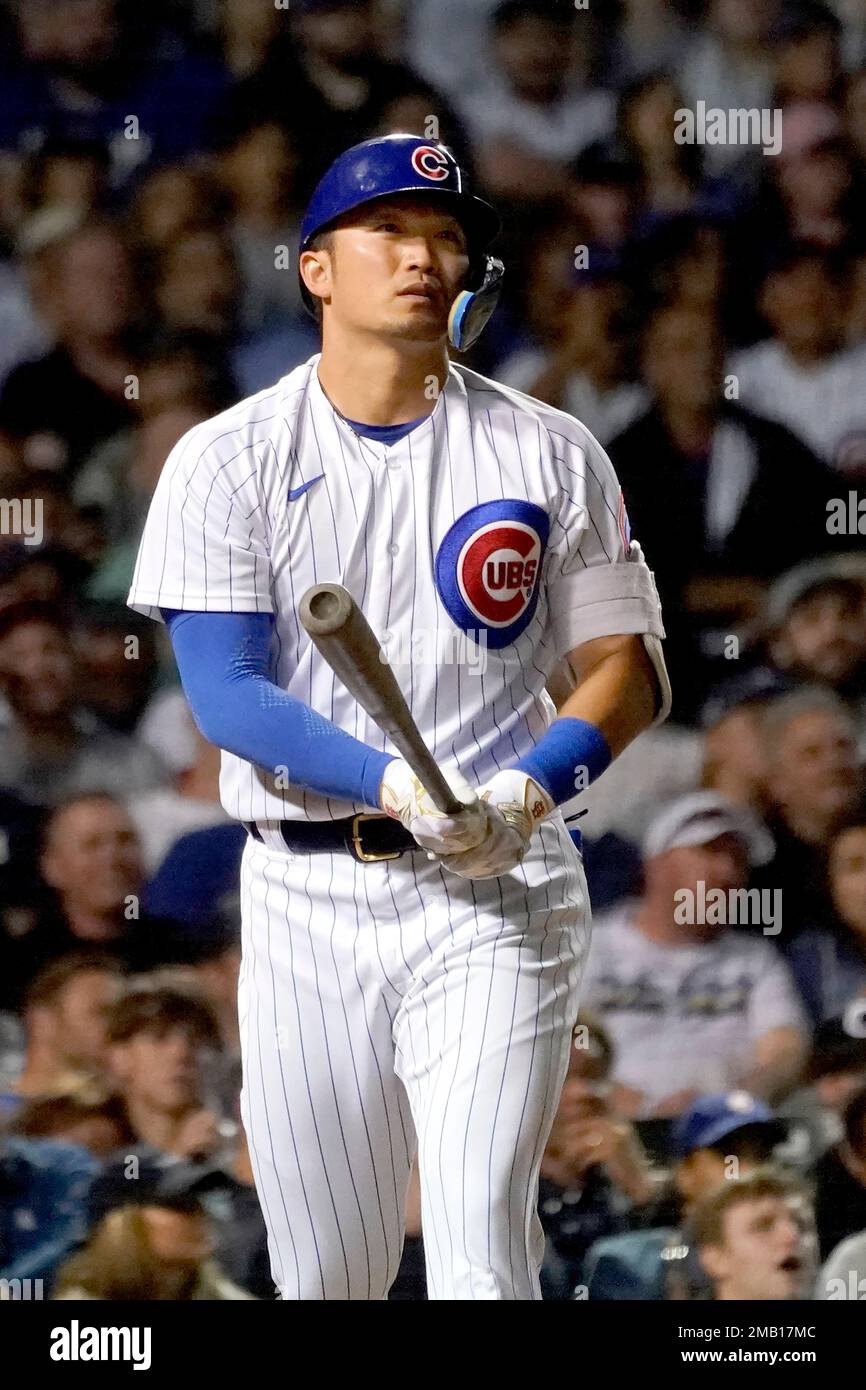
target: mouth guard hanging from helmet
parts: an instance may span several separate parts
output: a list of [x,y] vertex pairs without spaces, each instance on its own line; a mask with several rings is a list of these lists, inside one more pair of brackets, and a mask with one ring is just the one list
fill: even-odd
[[[455,349],[466,349],[476,341],[496,306],[504,273],[502,261],[486,254],[486,248],[502,228],[499,216],[491,205],[470,191],[468,175],[446,146],[410,134],[394,134],[367,140],[345,151],[329,167],[314,191],[303,220],[299,248],[302,253],[316,235],[345,213],[379,199],[406,193],[434,196],[450,206],[466,232],[473,270],[469,286],[458,294],[451,307],[448,323],[448,340]],[[314,300],[301,279],[301,295],[306,308],[314,314]]]

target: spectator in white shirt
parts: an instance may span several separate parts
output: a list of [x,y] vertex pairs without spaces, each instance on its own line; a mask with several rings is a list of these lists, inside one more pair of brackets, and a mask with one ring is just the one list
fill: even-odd
[[739,400],[745,407],[786,426],[834,469],[851,477],[866,474],[866,344],[844,345],[845,307],[842,280],[828,257],[813,247],[794,247],[767,275],[760,296],[761,309],[773,335],[731,358],[729,369],[738,381]]
[[[806,1052],[807,1023],[790,974],[771,941],[758,936],[756,918],[769,916],[765,899],[745,898],[748,863],[766,862],[769,855],[768,837],[746,814],[709,790],[680,798],[664,809],[651,825],[645,841],[645,890],[641,899],[620,905],[596,924],[584,985],[584,1004],[599,1014],[613,1039],[617,1058],[616,1080],[630,1089],[632,1113],[641,1117],[677,1115],[700,1093],[742,1087],[772,1103],[796,1085]],[[745,926],[747,916],[754,932],[731,931],[731,922]]]

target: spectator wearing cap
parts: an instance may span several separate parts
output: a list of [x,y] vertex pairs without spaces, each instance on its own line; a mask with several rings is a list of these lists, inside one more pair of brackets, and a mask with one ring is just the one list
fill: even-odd
[[27,990],[22,1007],[25,1047],[23,1070],[14,1087],[19,1097],[37,1097],[61,1089],[76,1078],[100,1076],[104,1071],[107,1011],[120,992],[122,969],[113,957],[94,951],[74,951],[53,962],[37,975]]
[[810,1299],[815,1275],[815,1244],[813,1220],[806,1192],[796,1180],[771,1171],[757,1172],[724,1183],[697,1205],[689,1220],[689,1237],[712,1284],[712,1298],[717,1301],[783,1301]]
[[42,881],[21,909],[3,908],[4,935],[0,939],[3,967],[0,977],[4,1000],[14,1005],[39,971],[68,952],[85,949],[106,953],[130,970],[146,970],[171,959],[177,924],[155,918],[142,910],[143,874],[139,845],[132,822],[120,802],[103,792],[75,795],[52,810],[47,819],[39,862]]
[[841,1241],[866,1229],[866,1087],[851,1096],[843,1114],[844,1133],[839,1143],[825,1153],[816,1165],[813,1176],[815,1191],[815,1210],[821,1256],[824,1260]]
[[[744,812],[710,791],[684,796],[663,809],[649,827],[644,846],[644,893],[640,899],[626,901],[596,921],[583,989],[584,1003],[600,1015],[616,1047],[615,1079],[628,1089],[633,1115],[678,1115],[700,1094],[717,1087],[742,1087],[773,1101],[795,1085],[806,1053],[807,1027],[803,1009],[786,965],[769,940],[734,928],[746,916],[764,917],[767,904],[744,892],[749,864],[765,860],[772,850],[765,832]],[[709,908],[710,901],[723,904],[719,912]],[[770,916],[777,912],[779,900],[772,900]]]
[[86,1201],[91,1184],[99,1169],[98,1161],[82,1146],[52,1140],[27,1138],[14,1134],[5,1134],[0,1139],[0,1279],[44,1280],[43,1293],[49,1293],[57,1268],[81,1242],[86,1232]]
[[576,270],[565,308],[565,332],[553,351],[520,354],[520,361],[498,373],[502,381],[578,418],[604,446],[647,408],[649,398],[643,387],[631,378],[627,347],[630,292],[621,277],[620,259],[603,248],[589,247],[586,267]]
[[[859,477],[866,468],[866,397],[861,387],[866,375],[866,344],[859,342],[849,345],[845,342],[845,280],[838,267],[822,249],[800,243],[777,256],[760,289],[759,304],[770,335],[731,357],[728,370],[736,377],[741,405],[787,428],[841,477],[832,496],[838,496],[842,479]],[[826,530],[828,514],[825,504],[820,523]],[[813,503],[797,498],[798,511]]]
[[133,416],[124,390],[129,369],[128,336],[133,311],[134,293],[127,248],[117,228],[104,220],[79,218],[39,247],[39,257],[29,248],[32,292],[38,312],[49,326],[56,345],[43,357],[19,365],[10,372],[0,393],[0,428],[20,445],[27,468],[72,475],[99,443],[125,426]]
[[866,812],[865,808],[842,821],[830,836],[827,855],[828,913],[824,920],[806,929],[787,944],[786,955],[811,1016],[818,1022],[842,1017],[860,1001],[862,1018],[866,1021]]
[[553,199],[565,188],[565,168],[588,144],[612,134],[614,115],[611,97],[603,90],[587,85],[578,69],[574,39],[576,28],[574,7],[566,4],[552,5],[541,0],[504,0],[494,11],[491,22],[491,61],[488,70],[453,97],[476,151],[479,177],[492,196],[518,204]]
[[224,1174],[144,1149],[107,1166],[92,1185],[88,1206],[90,1231],[85,1246],[60,1269],[54,1296],[57,1300],[166,1301],[242,1301],[253,1297],[228,1279],[214,1258],[215,1236],[207,1205],[208,1197],[228,1185]]
[[771,671],[778,671],[790,683],[826,685],[844,700],[866,739],[866,559],[854,554],[805,563],[780,577],[770,588],[760,620]]
[[578,1017],[568,1068],[557,1111],[540,1168],[538,1212],[545,1235],[545,1255],[541,1271],[542,1298],[549,1300],[569,1300],[579,1277],[589,1246],[603,1237],[627,1231],[640,1211],[659,1194],[659,1175],[651,1167],[634,1128],[616,1109],[616,1089],[608,1082],[613,1059],[611,1041],[598,1021],[586,1012]]
[[599,1240],[589,1251],[582,1278],[592,1300],[658,1300],[708,1297],[710,1291],[707,1273],[700,1263],[686,1232],[688,1217],[698,1203],[716,1190],[734,1171],[740,1178],[768,1164],[778,1143],[784,1138],[785,1126],[775,1119],[767,1106],[743,1090],[702,1096],[677,1119],[669,1141],[673,1160],[669,1187],[652,1212],[645,1213],[647,1228]]
[[0,613],[0,681],[11,718],[0,731],[0,784],[37,805],[56,804],[61,798],[97,788],[125,796],[164,783],[168,773],[152,751],[128,735],[109,731],[84,709],[79,700],[80,674],[64,614],[48,605],[30,601]]
[[[633,533],[638,537],[655,576],[665,615],[676,717],[693,719],[706,683],[709,651],[722,651],[722,636],[713,644],[713,631],[731,632],[731,625],[757,606],[761,582],[806,557],[832,548],[826,529],[826,504],[834,485],[831,476],[805,446],[780,425],[761,418],[722,398],[722,347],[716,323],[693,307],[675,305],[659,309],[650,319],[644,336],[643,373],[654,399],[651,408],[607,446],[624,493]],[[795,495],[798,507],[787,512],[784,526],[778,523],[778,497]]]
[[218,1026],[214,1015],[199,993],[177,982],[156,977],[133,984],[112,1009],[107,1022],[109,1070],[123,1098],[127,1116],[137,1140],[165,1153],[200,1159],[220,1148],[218,1117],[204,1107],[201,1094],[202,1062],[206,1048],[219,1048]]
[[784,941],[789,942],[799,931],[831,917],[825,863],[830,839],[837,826],[858,807],[863,795],[863,776],[857,752],[857,729],[843,701],[833,691],[812,685],[782,695],[765,706],[762,723],[769,777],[770,812],[767,821],[776,848],[771,860],[756,869],[753,880],[756,887],[780,890],[784,904]]

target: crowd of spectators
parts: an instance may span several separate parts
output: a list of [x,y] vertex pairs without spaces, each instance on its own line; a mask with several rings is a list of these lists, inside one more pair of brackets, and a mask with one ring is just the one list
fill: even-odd
[[[166,453],[191,426],[278,379],[318,350],[317,328],[301,306],[295,269],[301,211],[318,177],[337,152],[366,136],[407,130],[451,145],[504,216],[505,294],[468,365],[579,417],[607,448],[662,600],[675,705],[670,722],[641,736],[568,814],[579,815],[595,921],[570,1069],[542,1167],[538,1214],[546,1241],[542,1285],[546,1299],[856,1298],[866,1267],[866,798],[866,98],[866,9],[855,0],[695,0],[291,0],[0,0],[0,1139],[0,1280],[41,1280],[46,1296],[101,1299],[274,1298],[266,1240],[239,1114],[237,870],[245,834],[219,807],[219,757],[194,728],[162,636],[124,607],[142,522]],[[423,1298],[423,1227],[416,1174],[408,1201],[406,1255],[392,1298]],[[723,138],[678,139],[683,111],[721,113]],[[733,118],[753,112],[749,139]]]

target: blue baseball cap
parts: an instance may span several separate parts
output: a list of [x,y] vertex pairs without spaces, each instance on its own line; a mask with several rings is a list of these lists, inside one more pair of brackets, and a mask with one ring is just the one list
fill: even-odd
[[763,1130],[771,1147],[784,1139],[787,1133],[786,1125],[775,1117],[767,1105],[746,1091],[736,1090],[702,1096],[677,1118],[671,1133],[671,1146],[677,1157],[684,1157],[697,1149],[713,1147],[736,1131],[746,1128],[759,1128]]

